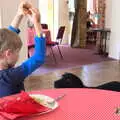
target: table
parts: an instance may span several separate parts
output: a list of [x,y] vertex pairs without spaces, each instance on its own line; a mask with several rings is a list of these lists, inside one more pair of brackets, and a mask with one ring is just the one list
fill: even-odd
[[[51,112],[45,114],[32,117],[28,117],[17,119],[18,120],[120,120],[120,115],[118,115],[115,113],[116,109],[119,105],[120,108],[120,93],[118,92],[109,91],[93,89],[73,88],[75,89],[56,89],[37,91],[36,91],[30,93],[40,94],[44,94],[54,98],[64,93],[67,95],[59,101],[59,107],[55,110]],[[2,120],[1,118],[0,120]]]
[[[93,36],[92,37],[94,37],[94,33],[96,33],[97,36],[97,46],[98,46],[98,52],[99,54],[106,55],[108,53],[106,52],[106,42],[108,40],[108,37],[110,37],[110,32],[111,32],[111,30],[107,28],[91,28],[87,31],[89,33],[90,32],[90,33],[93,33],[93,34],[92,34]],[[109,39],[110,39],[110,38]]]

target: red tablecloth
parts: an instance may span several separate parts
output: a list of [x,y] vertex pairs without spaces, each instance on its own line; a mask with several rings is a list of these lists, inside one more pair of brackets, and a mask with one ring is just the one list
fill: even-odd
[[[117,107],[120,107],[120,93],[118,92],[106,91],[102,90],[90,89],[55,89],[51,90],[45,90],[33,92],[31,93],[40,94],[44,94],[54,98],[64,93],[67,95],[59,101],[59,107],[55,110],[51,112],[47,113],[43,115],[33,116],[35,117],[29,117],[18,119],[16,120],[120,120],[120,115],[117,115],[115,112]],[[1,117],[0,120],[3,120]]]

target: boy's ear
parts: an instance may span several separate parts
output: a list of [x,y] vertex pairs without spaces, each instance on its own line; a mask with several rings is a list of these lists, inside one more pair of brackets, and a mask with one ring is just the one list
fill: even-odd
[[5,51],[4,52],[4,56],[8,57],[9,56],[11,55],[12,51],[13,50],[9,49]]

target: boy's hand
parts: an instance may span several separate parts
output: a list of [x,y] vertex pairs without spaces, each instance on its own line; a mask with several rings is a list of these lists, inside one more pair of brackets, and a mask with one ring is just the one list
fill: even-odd
[[30,8],[31,10],[32,6],[30,3],[29,3],[25,1],[22,1],[19,6],[18,9],[18,14],[20,15],[24,15],[31,14]]
[[30,10],[32,14],[31,15],[33,16],[31,16],[34,24],[39,23],[41,22],[40,17],[40,13],[38,9],[36,8],[31,8]]
[[41,22],[40,18],[40,14],[39,10],[35,8],[31,8],[30,10],[32,14],[31,15],[32,19],[36,32],[37,36],[38,34],[39,36],[42,31]]
[[22,19],[24,15],[29,14],[31,14],[30,7],[31,9],[32,5],[30,3],[26,2],[23,0],[22,0],[18,8],[18,11],[11,24],[11,26],[17,29],[18,29]]

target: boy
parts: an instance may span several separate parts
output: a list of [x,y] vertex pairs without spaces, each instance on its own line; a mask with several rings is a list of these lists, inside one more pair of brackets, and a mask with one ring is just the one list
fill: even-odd
[[[17,14],[11,24],[8,28],[9,29],[2,28],[4,29],[0,29],[0,97],[6,96],[18,93],[22,90],[24,90],[24,79],[42,64],[44,63],[45,57],[45,45],[46,47],[45,39],[46,38],[42,37],[42,31],[40,21],[40,15],[38,10],[34,8],[32,8],[30,4],[25,2],[21,2],[20,7],[19,6]],[[36,31],[35,44],[35,51],[33,56],[24,62],[19,66],[15,68],[14,67],[17,61],[19,56],[19,52],[22,46],[22,43],[20,38],[17,34],[21,31],[18,28],[21,21],[24,15],[27,15],[25,14],[29,14],[31,15],[33,19],[33,23]]]

